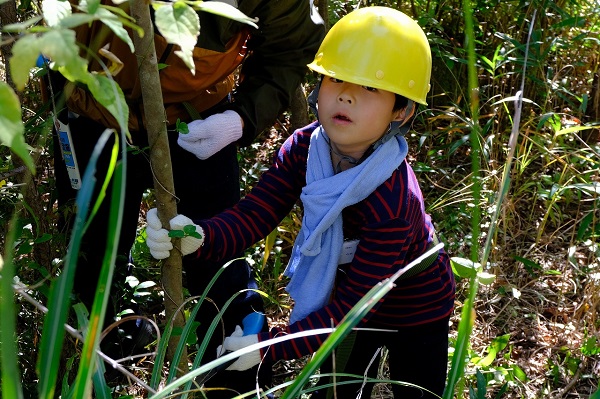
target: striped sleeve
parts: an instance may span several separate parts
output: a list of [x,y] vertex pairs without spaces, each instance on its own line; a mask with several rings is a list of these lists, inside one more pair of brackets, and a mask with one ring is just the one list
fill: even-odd
[[219,261],[232,256],[246,249],[265,237],[287,216],[299,198],[302,188],[305,184],[306,162],[311,131],[315,129],[313,124],[297,131],[288,138],[281,148],[272,166],[264,172],[255,187],[233,207],[209,219],[198,222],[205,232],[205,241],[196,256]]

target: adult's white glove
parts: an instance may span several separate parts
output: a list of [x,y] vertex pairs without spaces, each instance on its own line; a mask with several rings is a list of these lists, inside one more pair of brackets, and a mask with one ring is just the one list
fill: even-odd
[[[258,343],[258,335],[256,334],[244,335],[242,328],[238,325],[233,333],[229,337],[225,338],[223,345],[218,346],[217,351],[217,356],[220,356],[227,352],[233,352],[254,344]],[[234,371],[243,371],[251,368],[259,364],[261,360],[260,350],[256,350],[241,356],[225,370]]]
[[215,114],[203,120],[197,120],[193,121],[188,124],[189,133],[179,133],[178,145],[189,152],[193,153],[199,159],[204,160],[210,157],[222,149],[229,144],[238,140],[242,137],[242,119],[238,113],[232,110],[228,110],[222,113]]
[[[147,224],[146,231],[147,237],[146,242],[152,256],[156,259],[164,259],[169,256],[169,252],[173,247],[172,243],[167,230],[163,228],[158,216],[156,208],[151,208],[147,214]],[[197,238],[192,236],[187,235],[180,240],[180,243],[182,255],[187,255],[193,253],[198,250],[204,241],[204,233],[203,229],[189,218],[183,215],[178,215],[170,220],[170,226],[172,230],[184,230],[184,226],[192,225],[201,238]]]

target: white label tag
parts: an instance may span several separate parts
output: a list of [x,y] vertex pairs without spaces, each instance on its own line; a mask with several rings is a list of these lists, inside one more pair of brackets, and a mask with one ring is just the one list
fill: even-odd
[[342,248],[338,262],[339,265],[344,264],[352,262],[359,242],[359,240],[351,240],[347,241],[343,241]]
[[72,188],[78,190],[81,188],[81,179],[75,151],[72,145],[72,141],[71,132],[68,124],[64,124],[55,117],[54,122],[59,139],[61,153],[67,169],[68,175],[70,179]]

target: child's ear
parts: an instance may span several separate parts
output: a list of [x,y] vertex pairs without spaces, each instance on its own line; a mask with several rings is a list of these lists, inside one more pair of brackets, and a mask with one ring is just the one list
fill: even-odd
[[413,101],[409,100],[407,105],[403,108],[394,112],[395,114],[393,121],[397,121],[400,122],[408,120],[414,115],[416,108],[415,104]]

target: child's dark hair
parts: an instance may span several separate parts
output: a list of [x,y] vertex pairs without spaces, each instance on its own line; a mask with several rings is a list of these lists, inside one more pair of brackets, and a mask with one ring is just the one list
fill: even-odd
[[408,99],[405,97],[398,94],[395,94],[395,103],[393,109],[393,111],[396,111],[405,108],[408,104]]

